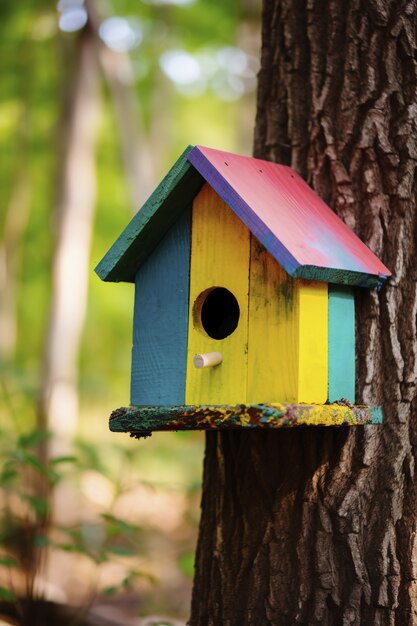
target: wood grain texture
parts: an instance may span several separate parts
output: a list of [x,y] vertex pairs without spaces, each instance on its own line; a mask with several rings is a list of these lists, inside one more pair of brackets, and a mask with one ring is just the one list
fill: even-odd
[[[229,403],[244,402],[246,398],[247,346],[248,320],[248,282],[250,247],[250,236],[248,230],[210,186],[206,184],[194,200],[192,216],[192,237],[190,283],[189,327],[186,394],[186,404]],[[240,310],[239,322],[235,331],[225,339],[217,340],[209,337],[203,329],[199,320],[194,318],[194,305],[199,295],[204,291],[213,287],[222,287],[228,289],[237,299]],[[198,369],[193,366],[193,359],[195,354],[219,351],[222,355],[223,361],[220,365],[210,368]]]
[[391,273],[373,253],[319,197],[296,172],[288,167],[262,160],[237,155],[200,146],[196,146],[188,155],[189,160],[289,274],[299,277],[373,286],[386,280]]
[[328,337],[327,284],[296,279],[290,277],[268,252],[253,237],[251,246],[248,364],[248,402],[313,402],[324,403],[327,399],[328,377]]
[[353,289],[346,287],[333,285],[329,285],[329,338],[328,342],[329,358],[328,401],[332,402],[341,398],[345,398],[351,402],[355,403],[355,306]]
[[248,380],[247,403],[268,402],[287,402],[296,401],[298,396],[298,364],[299,346],[297,294],[296,281],[289,276],[266,249],[252,236],[251,245],[249,304]]
[[193,147],[189,146],[177,161],[150,197],[134,217],[94,270],[102,280],[117,282],[123,281],[134,282],[137,271],[153,251],[169,229],[179,217],[184,208],[190,205],[194,197],[203,184],[204,180],[187,159],[187,155]]
[[110,430],[114,432],[128,432],[137,437],[147,437],[154,431],[175,430],[236,430],[271,429],[301,426],[349,426],[381,423],[381,407],[363,406],[354,406],[350,407],[333,404],[319,405],[272,403],[270,404],[248,404],[212,406],[133,407],[123,407],[113,411],[109,423]]
[[191,222],[191,206],[180,217],[138,272],[136,280],[131,385],[131,403],[137,405],[162,405],[183,404],[185,400],[185,387],[188,323],[189,270],[190,260]]

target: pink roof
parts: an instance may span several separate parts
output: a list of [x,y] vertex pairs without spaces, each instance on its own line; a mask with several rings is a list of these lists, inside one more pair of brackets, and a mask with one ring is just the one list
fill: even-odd
[[[320,279],[320,269],[376,276],[376,282],[383,282],[391,273],[375,255],[317,195],[298,174],[289,167],[253,158],[241,156],[197,145],[187,156],[190,162],[291,275],[315,278],[314,268],[319,272],[316,278]],[[360,279],[345,281],[362,284]]]

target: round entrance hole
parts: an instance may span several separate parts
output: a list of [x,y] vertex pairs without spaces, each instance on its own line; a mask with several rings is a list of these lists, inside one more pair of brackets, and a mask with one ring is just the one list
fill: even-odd
[[202,294],[203,297],[202,302],[199,297],[201,305],[200,314],[201,324],[205,331],[211,338],[219,340],[223,339],[230,335],[236,328],[239,322],[240,310],[237,300],[233,294],[227,289],[220,287],[216,287]]

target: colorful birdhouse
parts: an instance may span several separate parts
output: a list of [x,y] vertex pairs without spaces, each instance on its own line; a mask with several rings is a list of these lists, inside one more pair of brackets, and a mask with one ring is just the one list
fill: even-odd
[[325,425],[379,423],[382,415],[378,407],[355,406],[355,322],[354,287],[379,288],[391,274],[387,268],[290,167],[198,146],[186,150],[95,269],[102,280],[135,282],[131,390],[131,407],[114,410],[110,422],[111,429],[145,436],[153,430],[270,427],[304,424]]

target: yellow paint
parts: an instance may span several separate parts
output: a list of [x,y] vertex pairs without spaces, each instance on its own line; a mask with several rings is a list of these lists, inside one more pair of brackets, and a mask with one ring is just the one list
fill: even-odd
[[251,247],[249,306],[248,379],[247,403],[276,402],[282,401],[297,402],[298,344],[296,283],[256,239],[252,236]]
[[267,404],[211,405],[163,407],[143,407],[121,408],[114,411],[110,418],[110,429],[115,432],[130,432],[139,438],[153,431],[162,430],[239,429],[255,429],[285,428],[301,426],[349,426],[381,423],[380,407],[364,406],[351,406],[332,404],[296,404],[271,403]]
[[[186,404],[228,404],[246,402],[248,309],[248,285],[250,246],[250,232],[209,185],[205,184],[194,200],[192,215],[192,235],[190,281],[190,300],[186,390]],[[240,316],[238,325],[234,332],[223,340],[217,340],[209,337],[202,327],[199,315],[195,311],[196,302],[201,293],[213,287],[225,287],[237,298],[240,310]],[[194,354],[220,351],[223,358],[222,364],[197,370],[193,364]]]
[[252,236],[249,303],[248,380],[247,403],[281,402],[325,402],[327,397],[328,329],[327,284],[291,278],[256,239]]
[[299,365],[297,402],[326,403],[328,391],[328,284],[314,281],[297,280],[298,296],[299,326]]

